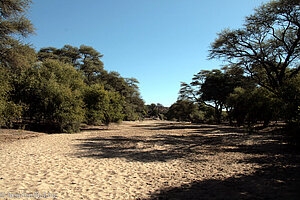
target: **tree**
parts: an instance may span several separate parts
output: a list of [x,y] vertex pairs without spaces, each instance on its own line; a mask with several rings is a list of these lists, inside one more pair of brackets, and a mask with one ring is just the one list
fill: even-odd
[[109,72],[104,69],[101,59],[103,55],[91,47],[83,45],[80,46],[80,48],[74,47],[70,45],[65,45],[63,48],[59,49],[52,47],[43,48],[38,52],[38,56],[39,60],[43,62],[44,60],[51,59],[55,59],[60,61],[66,63],[73,65],[79,71],[83,72],[85,79],[85,83],[89,85],[99,84],[103,86],[105,90],[119,93],[125,100],[123,103],[123,112],[125,120],[137,120],[143,118],[144,114],[144,102],[140,96],[138,84],[139,82],[134,78],[125,78],[121,76],[118,72],[113,71]]
[[82,56],[82,63],[80,66],[80,71],[81,69],[84,73],[87,79],[87,83],[90,84],[95,80],[95,76],[101,74],[103,71],[103,64],[101,60],[99,59],[104,56],[91,47],[83,45],[81,45],[79,49],[79,51]]
[[122,110],[122,106],[124,102],[124,98],[117,93],[105,90],[103,86],[99,84],[93,84],[95,85],[88,86],[85,88],[83,96],[84,96],[84,99],[86,111],[86,119],[88,124],[94,124],[98,121],[103,123],[107,125],[112,122],[118,122],[122,120],[123,118]]
[[12,97],[15,101],[24,103],[27,107],[23,115],[23,118],[30,121],[36,128],[39,124],[45,126],[50,129],[52,128],[56,131],[63,132],[75,132],[79,131],[80,123],[83,121],[85,112],[83,106],[82,90],[84,86],[84,81],[82,74],[76,70],[71,65],[55,60],[46,60],[42,63],[40,63],[34,67],[27,69],[19,78],[14,89]]
[[81,44],[80,48],[74,47],[70,45],[65,45],[62,49],[58,49],[54,47],[48,47],[40,49],[38,53],[38,57],[40,61],[43,61],[47,59],[56,59],[62,61],[60,62],[68,63],[72,65],[77,69],[81,70],[84,74],[86,79],[86,83],[92,85],[90,84],[94,84],[98,76],[106,72],[103,68],[103,63],[100,59],[104,56],[103,55],[90,46],[82,45]]
[[[190,84],[183,82],[181,82],[179,94],[178,100],[188,100],[196,102],[199,104],[200,104],[204,101],[201,100],[200,93],[200,89],[202,88],[195,88],[198,86],[202,85],[200,83],[196,85],[197,84]],[[199,71],[198,75],[200,73]]]
[[61,61],[64,60],[60,58],[59,49],[58,49],[54,47],[44,47],[46,48],[41,48],[38,53],[38,58],[40,61],[44,61],[48,59],[57,59]]
[[11,0],[1,0],[0,3],[0,25],[1,29],[0,30],[1,45],[7,44],[5,42],[9,41],[17,36],[21,36],[25,37],[29,34],[33,33],[33,26],[31,22],[27,19],[26,14],[27,10],[32,2],[29,0],[17,0],[19,1]]
[[20,118],[25,107],[22,103],[13,101],[11,94],[14,90],[13,81],[19,76],[22,69],[30,67],[35,60],[35,51],[28,45],[22,44],[21,39],[33,33],[33,26],[26,16],[26,12],[32,2],[28,0],[21,0],[17,1],[11,0],[1,0],[0,3],[0,126],[3,125],[7,127],[11,127],[13,122]]
[[103,73],[99,75],[96,79],[98,83],[103,84],[105,89],[110,91],[117,92],[122,96],[124,97],[125,101],[123,105],[124,120],[129,120],[129,121],[142,119],[144,115],[144,102],[141,97],[140,95],[139,88],[137,79],[133,78],[126,78],[122,77],[119,73],[114,71],[108,72],[104,71]]
[[245,79],[247,79],[244,75],[244,71],[240,67],[236,65],[233,65],[222,68],[223,71],[219,70],[211,70],[213,71],[203,70],[201,71],[195,75],[194,74],[193,80],[190,84],[182,83],[182,86],[180,90],[180,94],[179,99],[183,100],[187,99],[197,103],[200,109],[205,105],[209,107],[214,107],[215,113],[215,119],[219,124],[221,121],[222,111],[226,106],[226,100],[229,95],[235,88],[245,84]]
[[11,85],[10,73],[7,69],[0,66],[0,127],[3,126],[8,127],[12,127],[14,121],[16,121],[21,118],[22,112],[24,108],[24,104],[17,104],[13,102],[10,96],[10,94],[13,90],[12,83]]
[[229,61],[243,65],[247,72],[256,80],[258,84],[281,97],[284,98],[281,88],[285,85],[287,80],[294,77],[299,73],[300,69],[299,61],[300,49],[299,43],[300,39],[300,14],[299,12],[300,4],[298,0],[276,0],[265,4],[255,10],[255,14],[246,17],[246,21],[242,28],[234,30],[225,30],[218,34],[218,38],[211,44],[209,58],[222,58]]
[[33,26],[29,19],[26,16],[27,9],[28,9],[31,2],[30,0],[21,0],[17,1],[13,0],[1,0],[0,3],[0,64],[5,67],[12,68],[16,67],[16,63],[18,64],[22,64],[22,58],[29,50],[27,45],[23,46],[21,43],[21,38],[25,37],[34,32]]
[[[280,98],[281,102],[282,102],[281,107],[282,111],[283,109],[282,116],[284,116],[284,119],[290,122],[295,121],[300,121],[299,115],[300,101],[300,72],[298,75],[286,81],[285,85],[282,87],[283,95],[284,93],[284,98]],[[299,125],[297,126],[300,126],[300,123],[298,123]]]
[[137,79],[133,78],[125,78],[126,86],[126,94],[124,95],[125,99],[124,109],[125,119],[130,121],[139,120],[143,119],[146,113],[145,112],[145,105],[144,101],[140,95],[139,88],[138,83],[139,85],[139,81]]
[[263,121],[265,126],[267,126],[271,120],[275,120],[279,119],[279,115],[281,114],[282,110],[281,105],[283,104],[277,99],[279,98],[274,98],[274,94],[264,88],[259,87],[252,89],[245,89],[238,86],[230,95],[227,99],[227,105],[232,108],[228,114],[233,117],[237,122],[237,125],[242,125],[246,122],[249,128],[258,121]]
[[159,117],[159,112],[158,108],[156,104],[152,103],[153,104],[147,105],[147,113],[148,117],[152,117],[156,118]]
[[200,92],[202,93],[201,98],[204,102],[207,101],[213,103],[213,104],[215,108],[215,115],[217,123],[221,123],[222,108],[223,110],[226,100],[227,96],[232,92],[234,88],[231,86],[228,77],[220,71],[219,70],[215,70],[210,73],[207,74],[204,82],[201,86]]
[[200,122],[204,121],[205,116],[204,112],[199,110],[199,108],[197,104],[191,101],[187,100],[179,100],[172,104],[171,106],[166,114],[167,118],[170,120],[185,121],[196,122]]

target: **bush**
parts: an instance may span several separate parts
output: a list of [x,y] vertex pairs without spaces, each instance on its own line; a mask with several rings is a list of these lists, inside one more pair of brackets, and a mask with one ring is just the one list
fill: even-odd
[[48,60],[42,66],[39,70],[41,79],[40,85],[42,89],[41,93],[43,101],[43,105],[46,109],[46,112],[44,113],[52,122],[57,123],[59,130],[63,132],[78,132],[80,124],[84,118],[84,113],[82,96],[81,91],[84,85],[83,78],[81,74],[73,68],[73,66],[66,64],[64,64],[58,61]]
[[194,111],[190,114],[189,118],[190,116],[190,121],[193,123],[203,123],[205,119],[205,113],[202,111],[196,110],[192,110]]
[[120,96],[119,93],[105,90],[103,86],[99,84],[93,84],[93,85],[86,87],[83,94],[86,111],[86,120],[88,124],[94,124],[98,121],[99,121],[107,125],[112,122],[118,122],[122,120],[124,116],[122,113],[124,100],[124,97]]
[[125,102],[125,104],[123,108],[124,118],[124,120],[129,121],[134,121],[142,119],[142,116],[140,112],[136,112],[134,106],[135,105],[129,104]]
[[20,105],[16,104],[11,101],[0,100],[1,107],[0,108],[0,126],[3,126],[7,128],[12,128],[14,122],[19,121],[20,118],[21,120],[23,109],[24,109],[24,105]]
[[237,121],[237,125],[242,125],[246,122],[248,126],[251,126],[258,121],[264,121],[264,125],[268,125],[269,122],[278,118],[279,114],[282,109],[280,108],[281,102],[265,89],[263,88],[256,88],[253,90],[248,90],[238,87],[240,88],[235,88],[234,92],[228,97],[227,101],[228,105],[232,108],[229,114],[234,119]]
[[167,113],[167,117],[168,119],[172,119],[174,118],[178,120],[179,121],[192,121],[191,117],[192,118],[193,116],[196,120],[196,113],[198,110],[198,106],[194,103],[190,101],[184,100],[178,100],[178,101],[173,104],[172,104]]
[[25,109],[24,105],[14,103],[10,98],[10,94],[13,88],[12,89],[10,72],[2,67],[0,67],[0,127],[3,126],[9,128],[13,127],[13,123],[21,118],[24,107]]
[[54,60],[47,60],[39,65],[24,72],[15,83],[15,101],[19,100],[27,105],[28,109],[25,113],[25,117],[30,119],[33,124],[46,124],[60,132],[78,132],[80,124],[84,118],[84,113],[82,95],[81,91],[84,85],[82,74],[77,71],[73,66]]

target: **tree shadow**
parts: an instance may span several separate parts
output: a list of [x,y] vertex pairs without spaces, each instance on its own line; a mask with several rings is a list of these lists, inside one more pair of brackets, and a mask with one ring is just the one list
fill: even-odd
[[[155,191],[148,200],[165,200],[169,199],[176,200],[183,200],[188,199],[192,200],[201,199],[255,199],[300,199],[300,155],[298,147],[284,142],[286,138],[279,132],[258,132],[254,134],[229,135],[230,129],[225,128],[219,130],[222,140],[218,139],[216,147],[207,149],[212,152],[220,151],[223,152],[237,152],[247,154],[255,154],[260,156],[237,161],[245,164],[255,163],[260,166],[255,173],[248,175],[244,175],[240,174],[226,179],[208,179],[201,181],[196,181],[173,188],[165,188]],[[248,139],[256,139],[260,142],[245,144],[239,144]],[[201,134],[202,130],[195,131]],[[226,148],[230,146],[235,148]]]
[[[107,158],[124,158],[130,161],[149,162],[165,162],[169,160],[181,158],[194,162],[204,162],[200,155],[207,154],[212,155],[218,152],[252,154],[258,155],[250,158],[237,161],[248,164],[256,163],[259,167],[254,174],[246,175],[239,174],[229,178],[223,179],[208,179],[201,181],[196,181],[173,188],[162,188],[154,192],[148,200],[163,199],[230,199],[299,199],[300,195],[300,155],[296,146],[292,146],[284,142],[284,138],[281,133],[259,132],[250,134],[242,130],[231,127],[207,125],[186,125],[168,124],[156,124],[153,126],[150,125],[137,127],[156,132],[150,136],[100,136],[84,139],[79,139],[79,144],[76,145],[78,151],[76,155],[80,157]],[[169,130],[187,130],[189,131],[181,134]]]
[[135,125],[132,127],[143,128],[144,128],[148,130],[181,130],[179,129],[186,130],[194,130],[195,132],[202,133],[213,132],[215,131],[227,133],[231,132],[240,133],[246,133],[248,132],[244,129],[236,127],[224,125],[208,124],[193,123],[185,122],[167,122],[165,123],[158,123],[147,125]]
[[182,136],[178,135],[155,135],[151,136],[140,136],[128,137],[122,136],[100,137],[95,137],[87,139],[77,139],[81,143],[75,146],[81,151],[76,155],[82,157],[107,158],[126,158],[127,160],[145,162],[165,161],[179,158],[194,159],[192,155],[203,153],[198,148],[194,148],[203,145],[211,145],[219,143],[218,138],[207,137],[195,135]]
[[299,199],[300,195],[300,157],[298,149],[290,149],[288,144],[281,146],[273,142],[273,144],[269,143],[257,145],[250,150],[244,146],[239,146],[241,149],[237,148],[238,152],[251,153],[257,153],[262,155],[262,156],[238,161],[245,163],[258,163],[261,167],[256,172],[250,175],[239,175],[222,180],[218,179],[209,179],[201,181],[195,181],[189,184],[185,184],[178,187],[170,188],[166,188],[153,192],[150,198],[146,200],[165,200],[169,199],[176,200],[183,200],[188,199],[192,200],[201,199],[229,199],[276,199]]
[[148,200],[187,200],[185,199],[193,200],[204,199],[202,200],[211,199],[219,199],[217,200],[226,199],[270,199],[274,200],[279,199],[285,200],[286,199],[299,199],[300,195],[299,188],[300,188],[299,165],[297,166],[291,166],[287,167],[279,166],[272,166],[264,167],[255,173],[247,176],[231,177],[224,180],[209,179],[202,181],[195,181],[189,184],[181,185],[180,187],[163,189],[154,192]]
[[168,130],[185,129],[198,129],[208,127],[210,127],[214,125],[200,124],[185,122],[158,122],[160,123],[156,123],[147,125],[135,125],[132,127],[143,128],[144,128],[152,130]]
[[[142,127],[149,131],[155,131],[156,134],[144,136],[99,136],[83,139],[77,139],[78,144],[76,146],[79,151],[75,154],[80,157],[109,158],[124,158],[133,161],[149,162],[164,161],[181,158],[195,160],[195,155],[200,155],[206,153],[214,154],[216,152],[222,151],[222,147],[234,146],[248,136],[244,132],[232,127],[222,127],[207,125],[189,125],[185,124],[187,133],[182,134],[178,131],[177,134],[163,131],[168,130],[184,129],[184,125],[180,124],[176,124],[174,129],[174,125],[169,123],[164,123],[162,124],[155,124],[152,126],[149,125]],[[205,148],[209,147],[209,153]]]
[[112,130],[116,130],[111,128],[110,128],[107,126],[101,125],[103,126],[84,126],[80,127],[80,131],[82,132],[85,131],[92,132],[103,131]]

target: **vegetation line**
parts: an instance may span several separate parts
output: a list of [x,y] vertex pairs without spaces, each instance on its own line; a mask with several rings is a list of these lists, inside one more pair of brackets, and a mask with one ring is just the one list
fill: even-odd
[[138,80],[134,78],[124,78],[119,73],[106,71],[101,60],[103,55],[92,47],[84,45],[77,47],[65,44],[62,48],[50,47],[42,48],[37,52],[28,44],[21,40],[34,32],[33,25],[26,16],[32,2],[28,0],[13,1],[9,0],[1,1],[0,6],[0,127],[42,128],[46,127],[48,131],[69,132],[79,132],[81,123],[92,124],[107,124],[124,120],[141,120],[148,117],[181,121],[221,123],[225,121],[232,125],[245,125],[250,128],[260,121],[265,127],[273,120],[285,121],[294,132],[299,131],[300,117],[300,67],[299,63],[300,49],[299,45],[300,37],[300,26],[299,1],[293,0],[281,0],[271,1],[257,8],[254,13],[246,18],[245,23],[242,27],[234,30],[226,29],[219,33],[209,49],[209,59],[221,59],[228,63],[225,68],[210,70],[202,70],[194,75],[192,83],[181,83],[178,100],[169,109],[160,104],[153,104],[146,106],[139,92]]

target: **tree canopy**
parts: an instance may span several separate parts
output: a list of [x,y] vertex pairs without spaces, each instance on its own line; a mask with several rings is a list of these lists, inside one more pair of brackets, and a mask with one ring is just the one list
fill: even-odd
[[159,104],[153,104],[145,106],[139,91],[139,81],[131,77],[124,77],[117,72],[106,70],[102,61],[103,55],[91,46],[82,45],[78,47],[65,44],[62,48],[52,47],[42,48],[37,52],[29,45],[21,40],[35,31],[27,15],[31,0],[0,0],[0,126],[11,127],[19,124],[34,125],[46,124],[53,127],[59,131],[70,132],[79,131],[81,123],[94,124],[107,124],[124,120],[138,120],[147,117],[197,122],[209,122],[213,121],[219,123],[223,120],[227,120],[231,123],[236,122],[239,126],[246,123],[250,125],[262,120],[266,126],[271,120],[282,120],[299,123],[300,109],[300,74],[299,55],[300,25],[299,0],[275,0],[256,8],[254,13],[246,18],[244,25],[237,29],[226,29],[219,33],[210,47],[209,54],[209,59],[222,59],[228,62],[225,68],[209,70],[202,70],[194,75],[190,83],[181,83],[178,100],[169,109]]
[[101,59],[103,55],[91,46],[82,45],[78,48],[67,44],[61,48],[51,47],[46,47],[41,49],[36,53],[34,49],[29,45],[24,43],[22,39],[34,32],[33,26],[27,16],[27,12],[32,2],[29,0],[0,0],[0,96],[0,126],[10,127],[19,125],[31,127],[45,126],[56,131],[69,132],[78,132],[81,123],[86,123],[90,124],[99,123],[107,124],[124,120],[135,120],[143,118],[144,114],[144,102],[140,96],[138,82],[135,78],[125,78],[116,72],[109,72],[104,69],[104,65]]
[[[191,83],[182,82],[179,94],[178,101],[171,106],[169,111],[170,116],[174,116],[178,120],[183,120],[175,113],[182,113],[182,110],[190,111],[181,115],[190,121],[194,121],[190,117],[192,112],[186,105],[194,105],[193,109],[198,111],[205,118],[209,118],[211,112],[213,107],[213,117],[215,122],[220,123],[223,119],[229,121],[231,125],[235,121],[237,125],[241,125],[245,124],[249,127],[261,120],[265,126],[272,120],[284,120],[290,124],[296,122],[299,128],[300,98],[300,67],[299,63],[300,17],[299,9],[300,5],[299,1],[293,0],[275,0],[256,8],[254,14],[247,17],[243,26],[237,29],[226,29],[219,33],[217,37],[210,47],[209,54],[209,59],[222,59],[229,64],[221,69],[203,70],[194,75]],[[194,107],[195,103],[199,107]]]
[[249,74],[256,80],[258,84],[277,94],[286,81],[298,74],[300,69],[299,61],[300,49],[299,45],[300,37],[300,14],[299,12],[300,4],[298,0],[278,0],[267,3],[256,9],[254,14],[247,17],[245,23],[242,28],[233,30],[227,29],[218,34],[217,39],[211,44],[209,58],[221,58],[231,62],[237,63],[244,67]]
[[26,0],[22,0],[18,1],[12,0],[1,0],[0,3],[0,64],[7,67],[14,68],[20,65],[24,65],[24,61],[26,62],[25,57],[29,56],[26,54],[32,55],[33,53],[32,49],[28,45],[24,45],[21,43],[21,39],[28,36],[28,35],[33,33],[34,29],[32,24],[26,15],[29,7],[32,1]]

